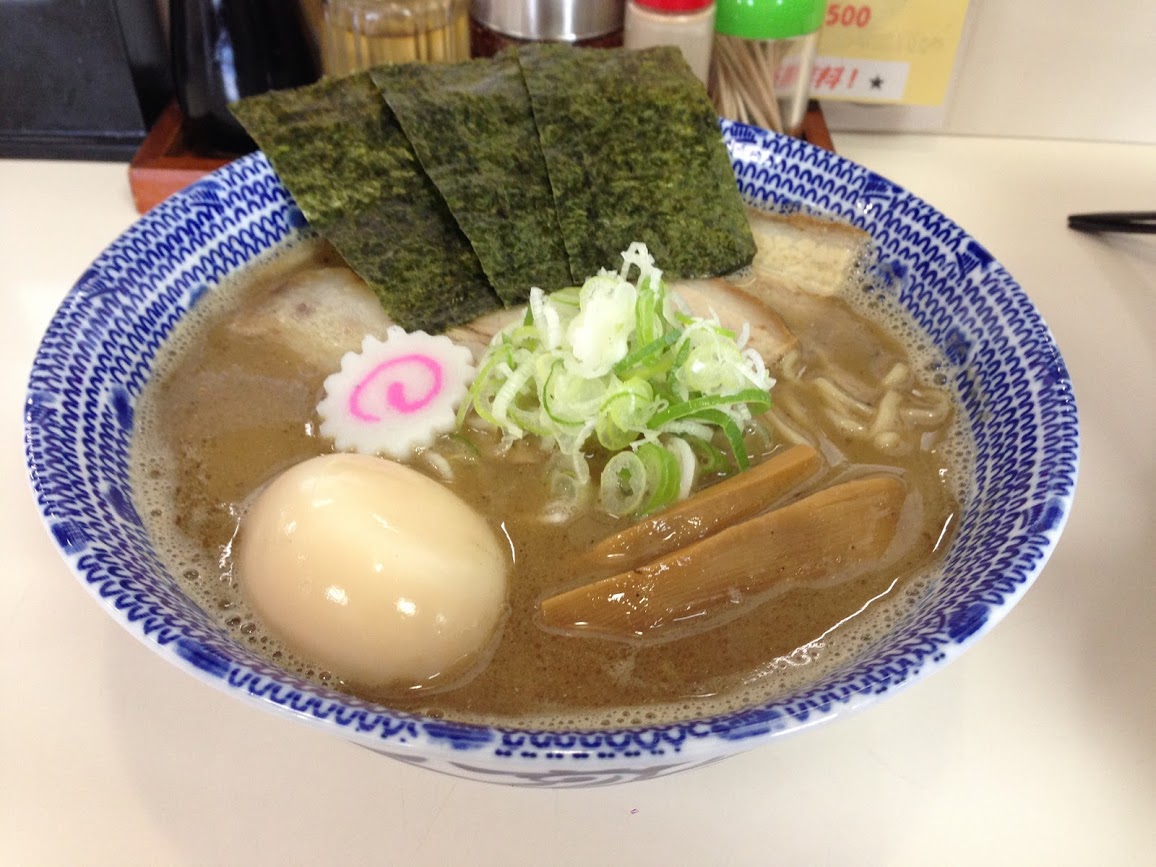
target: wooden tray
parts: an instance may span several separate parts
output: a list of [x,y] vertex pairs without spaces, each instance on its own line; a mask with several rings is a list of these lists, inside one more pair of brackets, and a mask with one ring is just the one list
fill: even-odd
[[178,104],[174,101],[162,113],[131,160],[129,166],[129,181],[137,211],[142,214],[173,194],[232,161],[238,155],[228,154],[203,155],[192,150],[183,132],[183,116]]
[[[129,164],[129,179],[136,208],[141,215],[173,194],[236,158],[229,154],[204,155],[192,150],[183,132],[183,116],[177,103],[173,102],[164,111]],[[806,141],[833,152],[834,148],[820,105],[812,99],[804,119],[802,137]]]
[[807,111],[803,120],[801,138],[809,143],[834,153],[835,148],[820,105],[817,100],[810,100]]

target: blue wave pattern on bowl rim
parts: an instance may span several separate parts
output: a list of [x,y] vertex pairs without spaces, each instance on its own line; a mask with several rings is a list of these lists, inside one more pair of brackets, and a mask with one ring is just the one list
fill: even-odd
[[306,222],[261,153],[242,158],[154,209],[103,252],[68,294],[45,334],[31,373],[25,416],[26,457],[33,489],[45,522],[73,571],[116,619],[153,649],[207,682],[275,710],[285,711],[392,757],[460,776],[535,787],[602,785],[661,776],[718,760],[774,737],[864,705],[946,663],[1005,614],[1041,570],[1065,522],[1076,480],[1079,444],[1076,408],[1067,371],[1047,328],[1015,281],[978,243],[932,207],[861,166],[802,142],[722,120],[740,189],[751,204],[829,214],[870,232],[878,249],[876,284],[895,294],[948,359],[977,443],[976,488],[946,562],[946,575],[870,657],[849,663],[785,700],[700,721],[599,731],[539,731],[460,724],[385,709],[286,674],[232,639],[182,593],[156,557],[132,500],[127,468],[134,407],[160,344],[185,312],[231,271],[302,230]]

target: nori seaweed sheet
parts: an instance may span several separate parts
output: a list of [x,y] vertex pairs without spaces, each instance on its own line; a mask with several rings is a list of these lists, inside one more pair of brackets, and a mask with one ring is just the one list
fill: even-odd
[[676,48],[664,47],[640,51],[575,49],[558,43],[518,47],[517,54],[528,89],[573,275],[579,281],[605,267],[617,267],[620,253],[633,241],[643,241],[668,277],[704,277],[728,273],[750,263],[756,248],[715,112],[704,89]]
[[310,223],[372,288],[393,320],[407,329],[437,332],[503,306],[486,279],[475,253],[420,164],[405,135],[367,73],[323,81],[303,88],[265,93],[231,104],[231,109],[264,152]]
[[492,286],[506,305],[525,303],[532,285],[550,291],[571,285],[573,281],[525,83],[516,57],[509,51],[492,59],[453,64],[410,64],[378,67],[369,72],[402,127],[428,176],[432,179],[476,253]]

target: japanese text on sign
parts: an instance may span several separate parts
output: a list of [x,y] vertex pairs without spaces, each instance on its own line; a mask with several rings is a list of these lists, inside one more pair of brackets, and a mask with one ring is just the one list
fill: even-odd
[[828,3],[816,60],[812,92],[818,98],[928,105],[940,104],[945,97],[968,5],[967,0],[871,0],[867,3]]

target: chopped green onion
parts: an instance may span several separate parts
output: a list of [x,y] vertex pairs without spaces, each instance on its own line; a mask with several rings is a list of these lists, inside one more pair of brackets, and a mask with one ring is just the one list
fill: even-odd
[[647,514],[653,512],[673,502],[678,498],[681,474],[678,459],[668,450],[655,442],[646,442],[638,447],[637,454],[645,468],[646,478],[646,491],[640,513]]
[[479,458],[481,453],[478,446],[471,438],[464,434],[456,432],[452,432],[447,435],[447,438],[455,442],[472,458]]
[[664,335],[649,342],[631,352],[614,366],[613,371],[616,375],[621,376],[644,362],[651,360],[677,341],[681,335],[681,331],[671,330]]
[[590,495],[589,470],[585,462],[577,463],[563,459],[554,461],[548,476],[550,499],[546,510],[549,517],[558,521],[568,520],[584,505]]
[[457,420],[463,426],[469,408],[500,430],[508,441],[533,433],[581,470],[572,477],[553,472],[554,501],[574,502],[570,487],[588,481],[587,450],[596,445],[613,454],[601,479],[603,508],[615,515],[651,511],[687,493],[697,471],[716,473],[727,465],[722,453],[708,442],[720,430],[733,451],[735,465],[744,469],[748,462],[741,429],[752,417],[768,409],[773,381],[757,353],[736,343],[735,334],[716,320],[689,316],[667,288],[644,245],[635,242],[623,254],[623,266],[617,273],[605,270],[582,285],[547,295],[532,288],[527,313],[493,339]]
[[654,415],[650,423],[659,428],[667,422],[686,417],[692,417],[703,409],[740,404],[756,407],[758,412],[769,409],[771,401],[768,393],[757,389],[746,389],[737,393],[724,395],[706,395],[672,406]]
[[692,487],[694,483],[697,469],[697,458],[695,452],[685,439],[681,437],[670,437],[664,445],[677,460],[679,473],[677,499],[683,499],[689,496]]
[[650,428],[650,420],[654,412],[654,401],[653,388],[644,380],[633,378],[621,384],[619,389],[606,398],[599,409],[595,432],[602,446],[612,452],[625,448],[635,441]]
[[745,471],[749,466],[749,459],[745,450],[741,431],[737,424],[729,415],[718,409],[705,409],[698,412],[695,417],[702,420],[715,424],[721,429],[728,442],[738,469]]
[[603,509],[611,515],[623,516],[637,513],[642,504],[647,488],[647,476],[646,469],[640,457],[632,451],[622,451],[612,457],[607,463],[601,475],[600,484],[600,498]]
[[710,442],[703,438],[695,436],[685,436],[680,438],[689,444],[690,448],[694,451],[700,471],[707,474],[715,474],[729,472],[731,468],[723,453]]

